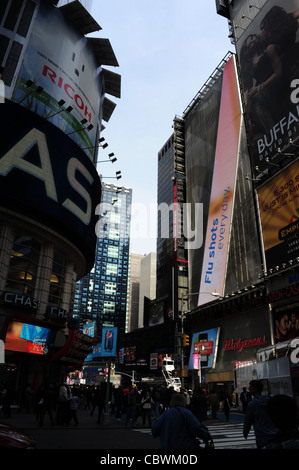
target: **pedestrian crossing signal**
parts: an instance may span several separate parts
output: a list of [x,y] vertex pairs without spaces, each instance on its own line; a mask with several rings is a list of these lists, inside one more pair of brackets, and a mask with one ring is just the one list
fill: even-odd
[[183,346],[189,346],[189,335],[184,334],[183,337]]

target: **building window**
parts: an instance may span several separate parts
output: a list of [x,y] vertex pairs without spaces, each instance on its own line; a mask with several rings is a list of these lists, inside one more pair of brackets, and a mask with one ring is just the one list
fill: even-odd
[[64,285],[65,272],[66,260],[65,256],[55,252],[54,257],[51,276],[50,282],[49,305],[59,305],[61,304]]
[[22,235],[16,235],[13,247],[11,254],[10,263],[6,286],[6,290],[25,294],[33,296],[34,292],[41,245],[39,242],[30,236]]

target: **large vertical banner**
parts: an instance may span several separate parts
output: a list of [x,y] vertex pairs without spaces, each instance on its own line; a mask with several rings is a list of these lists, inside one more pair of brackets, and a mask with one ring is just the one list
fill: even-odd
[[[299,143],[299,31],[298,27],[299,9],[299,0],[268,0],[242,34],[237,43],[237,51],[240,65],[241,81],[244,93],[245,113],[253,170],[255,177],[261,174],[266,175],[285,157],[284,154],[292,143]],[[244,1],[244,6],[249,3]]]
[[267,181],[262,187],[258,189],[258,195],[260,215],[265,255],[267,270],[274,268],[299,256],[299,160],[287,167],[272,179]]
[[222,296],[224,293],[225,277],[229,243],[233,205],[240,134],[241,114],[235,60],[232,56],[227,63],[224,70],[222,92],[215,159],[207,229],[206,236],[204,256],[199,294],[198,305],[202,305],[212,300],[210,293],[217,292]]

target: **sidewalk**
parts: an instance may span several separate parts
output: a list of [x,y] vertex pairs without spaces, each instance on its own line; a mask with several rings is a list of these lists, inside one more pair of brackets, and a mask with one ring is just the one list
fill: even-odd
[[[78,415],[79,425],[76,427],[83,429],[110,428],[120,429],[125,428],[125,416],[118,420],[112,415],[104,416],[101,423],[97,423],[97,411],[94,412],[93,416],[90,416],[90,411],[79,408],[77,415]],[[29,412],[20,411],[16,408],[12,407],[11,412],[11,418],[4,418],[0,410],[0,422],[25,430],[32,429],[36,429],[40,428],[37,422],[36,417],[34,412]],[[217,414],[217,419],[213,419],[210,417],[203,423],[206,427],[217,424],[226,423],[224,413],[220,410]],[[234,422],[241,422],[244,420],[244,416],[239,410],[231,410],[229,423]],[[65,426],[59,425],[51,426],[48,415],[45,415],[43,429],[55,429],[62,428]],[[141,418],[139,417],[136,427],[141,429],[144,427],[140,423]],[[70,428],[75,427],[73,420],[68,427]]]

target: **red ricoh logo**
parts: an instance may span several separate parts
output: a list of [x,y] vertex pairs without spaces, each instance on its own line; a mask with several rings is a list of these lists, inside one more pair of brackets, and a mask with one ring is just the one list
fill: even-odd
[[82,96],[77,93],[70,83],[66,83],[62,76],[57,76],[56,72],[48,66],[44,64],[42,75],[46,77],[48,76],[53,84],[55,84],[58,88],[63,89],[68,97],[75,102],[76,106],[84,113],[85,118],[87,118],[90,124],[92,118],[91,113],[88,108]]

